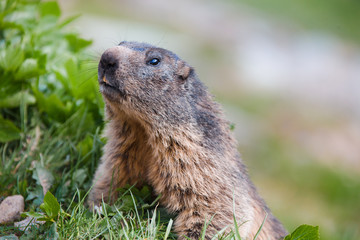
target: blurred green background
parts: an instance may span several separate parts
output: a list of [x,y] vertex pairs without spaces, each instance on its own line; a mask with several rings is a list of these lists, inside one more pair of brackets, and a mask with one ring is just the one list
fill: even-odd
[[91,51],[94,58],[99,58],[104,50],[124,40],[131,40],[151,43],[172,50],[195,67],[201,80],[205,82],[217,100],[223,104],[227,116],[235,125],[235,132],[243,158],[249,168],[249,172],[259,191],[275,214],[291,232],[299,224],[320,225],[321,239],[360,239],[360,73],[360,2],[355,0],[339,1],[332,0],[302,1],[231,0],[227,1],[199,0],[168,1],[164,0],[143,1],[137,0],[106,1],[84,0],[61,0],[60,5],[65,15],[82,14],[80,18],[72,24],[71,28],[78,30],[83,37],[94,40]]

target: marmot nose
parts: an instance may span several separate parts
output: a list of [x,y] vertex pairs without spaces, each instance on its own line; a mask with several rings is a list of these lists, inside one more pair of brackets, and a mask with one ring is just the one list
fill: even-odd
[[118,68],[120,57],[118,51],[117,51],[113,48],[106,50],[102,55],[98,66],[105,70],[115,69]]

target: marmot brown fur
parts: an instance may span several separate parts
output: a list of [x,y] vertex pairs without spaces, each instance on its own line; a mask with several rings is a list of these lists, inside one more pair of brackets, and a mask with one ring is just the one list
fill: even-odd
[[233,212],[240,226],[239,231],[243,239],[252,239],[260,227],[267,213],[268,217],[257,239],[279,239],[287,234],[281,224],[271,213],[249,179],[246,169],[237,150],[236,142],[233,137],[220,109],[190,66],[173,53],[167,50],[143,43],[123,42],[117,46],[106,50],[101,57],[98,69],[100,89],[105,101],[108,122],[104,133],[108,140],[104,148],[104,154],[95,175],[93,188],[89,197],[89,205],[99,205],[102,200],[113,202],[117,197],[117,188],[122,187],[127,183],[139,186],[144,183],[151,185],[156,194],[161,194],[160,203],[166,207],[169,212],[177,213],[174,228],[180,239],[187,237],[198,240],[206,220],[212,220],[206,231],[206,239],[210,239],[218,231],[226,227],[233,228]]

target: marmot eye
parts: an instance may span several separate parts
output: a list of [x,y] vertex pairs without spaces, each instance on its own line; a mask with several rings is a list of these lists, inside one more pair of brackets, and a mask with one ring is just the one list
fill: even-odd
[[154,66],[159,64],[160,63],[160,59],[156,58],[154,58],[150,60],[149,59],[148,64],[153,65],[154,65]]

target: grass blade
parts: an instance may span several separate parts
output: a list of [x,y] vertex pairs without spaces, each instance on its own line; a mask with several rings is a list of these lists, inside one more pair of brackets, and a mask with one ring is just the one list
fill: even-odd
[[266,221],[268,214],[269,213],[265,212],[266,214],[262,223],[255,236],[254,235],[254,240],[256,240],[264,225],[264,224]]
[[173,221],[174,220],[170,219],[168,224],[167,227],[164,238],[164,240],[168,240],[167,239],[170,233],[172,227]]

